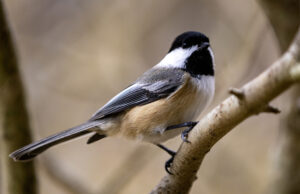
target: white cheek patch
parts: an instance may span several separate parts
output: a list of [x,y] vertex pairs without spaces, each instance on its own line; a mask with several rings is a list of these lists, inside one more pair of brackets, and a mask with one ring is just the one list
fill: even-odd
[[165,56],[156,66],[156,67],[171,68],[184,68],[185,62],[185,61],[192,53],[198,49],[198,46],[193,46],[193,47],[185,49],[181,48],[178,48],[172,51]]

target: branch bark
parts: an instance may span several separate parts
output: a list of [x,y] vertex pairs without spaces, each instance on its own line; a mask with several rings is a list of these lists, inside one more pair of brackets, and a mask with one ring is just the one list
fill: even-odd
[[276,144],[274,151],[276,155],[274,162],[275,162],[272,177],[269,193],[276,194],[293,194],[300,193],[300,135],[300,86],[299,84],[295,87],[294,87],[289,96],[289,103],[285,104],[288,107],[286,112],[281,119],[280,124],[280,135]]
[[[283,194],[281,193],[289,194],[300,193],[300,115],[300,85],[298,84],[289,91],[289,95],[286,100],[286,109],[281,117],[280,124],[280,135],[276,144],[274,151],[276,155],[275,156],[272,178],[270,186],[269,193],[276,194]],[[300,0],[287,0],[283,1],[279,0],[259,0],[259,1],[271,23],[279,43],[280,48],[282,52],[286,49],[286,45],[290,43],[292,38],[300,24]],[[299,74],[300,68],[300,64],[293,68],[291,73],[294,78],[300,80]]]
[[28,114],[26,109],[24,95],[18,67],[17,59],[10,34],[8,25],[6,21],[4,9],[2,0],[0,3],[0,109],[1,113],[0,140],[2,159],[1,165],[2,173],[1,171],[2,179],[2,193],[5,194],[29,194],[27,193],[36,194],[36,180],[33,162],[27,163],[16,163],[8,157],[8,154],[20,147],[31,142],[30,130],[28,120]]
[[296,82],[291,75],[291,69],[296,66],[300,58],[300,31],[298,30],[297,36],[288,51],[269,68],[253,80],[245,85],[241,88],[244,97],[242,99],[232,95],[225,100],[204,117],[194,128],[189,135],[190,144],[182,143],[174,160],[171,171],[174,175],[166,175],[151,193],[188,193],[193,183],[196,179],[196,174],[205,156],[216,142],[241,122],[251,116],[259,113],[263,111],[270,101],[287,89]]

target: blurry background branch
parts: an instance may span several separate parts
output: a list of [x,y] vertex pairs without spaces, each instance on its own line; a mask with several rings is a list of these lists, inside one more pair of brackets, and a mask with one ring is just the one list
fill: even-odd
[[62,168],[62,167],[55,159],[48,156],[44,156],[42,161],[41,164],[42,170],[44,170],[50,179],[54,181],[58,185],[64,188],[65,191],[72,194],[92,194],[88,187],[83,184],[78,178],[71,175],[70,173],[66,172],[66,169]]
[[[275,154],[274,167],[272,174],[273,181],[270,186],[269,192],[273,194],[291,194],[300,193],[300,119],[300,85],[296,84],[289,92],[285,102],[285,109],[281,116],[280,131],[279,136],[274,149]],[[285,51],[290,43],[300,24],[300,0],[258,0],[270,21],[273,28],[279,44],[281,52]]]
[[296,38],[288,51],[268,69],[253,80],[242,87],[238,92],[241,93],[242,97],[235,95],[229,97],[204,117],[194,128],[189,135],[190,144],[182,143],[180,148],[177,153],[172,166],[171,171],[175,175],[166,175],[152,192],[153,193],[188,193],[193,183],[196,179],[196,174],[205,156],[216,142],[217,142],[226,134],[237,125],[249,117],[256,114],[263,112],[268,105],[270,101],[287,89],[292,85],[296,83],[293,79],[290,73],[292,68],[299,64],[300,56],[300,30],[299,28]]
[[98,192],[94,192],[98,194],[115,193],[122,193],[122,191],[126,185],[130,183],[133,179],[140,171],[139,169],[142,169],[149,161],[149,159],[153,153],[149,153],[147,149],[144,149],[146,148],[142,145],[131,152],[119,167],[115,168],[114,172],[108,177],[107,176],[106,187],[100,188]]
[[29,124],[22,84],[19,71],[18,62],[8,24],[6,20],[5,12],[2,0],[0,2],[0,106],[1,116],[0,135],[1,159],[1,168],[2,184],[1,188],[3,194],[36,194],[36,180],[33,162],[25,163],[16,163],[8,157],[8,154],[20,147],[30,142],[31,142],[31,137]]
[[286,50],[290,44],[293,39],[295,34],[296,34],[299,24],[300,20],[300,5],[299,0],[258,0],[262,7],[272,26],[276,35],[280,48],[282,52]]
[[[127,184],[133,180],[131,179],[137,175],[140,172],[139,169],[146,165],[149,160],[149,158],[153,153],[150,154],[149,150],[144,148],[146,147],[141,145],[134,150],[128,156],[122,163],[120,166],[114,169],[113,173],[110,174],[106,181],[106,186],[102,188],[98,188],[94,191],[86,185],[81,182],[78,178],[73,176],[65,169],[53,158],[49,156],[43,156],[40,164],[42,168],[46,173],[48,177],[60,186],[69,193],[76,194],[97,194],[116,193],[120,193]],[[99,182],[96,179],[95,182]],[[98,173],[101,174],[101,172]]]

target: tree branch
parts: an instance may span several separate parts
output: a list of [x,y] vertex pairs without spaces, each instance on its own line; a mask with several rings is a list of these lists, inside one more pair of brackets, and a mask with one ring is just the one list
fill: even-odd
[[0,0],[0,103],[1,121],[0,132],[1,134],[0,138],[2,166],[2,193],[7,194],[25,194],[27,193],[36,194],[36,180],[33,162],[25,163],[16,163],[8,157],[8,154],[20,147],[31,142],[31,137],[27,111],[24,96],[22,84],[18,67],[17,59],[10,34],[8,25],[6,21],[3,2]]
[[231,96],[225,100],[202,119],[189,134],[189,140],[191,144],[182,143],[174,160],[171,171],[174,175],[166,175],[151,193],[188,193],[193,183],[196,179],[196,174],[205,156],[216,142],[231,130],[237,125],[247,118],[263,110],[269,103],[269,102],[296,82],[291,76],[290,71],[297,63],[300,57],[300,32],[298,31],[297,36],[289,50],[268,69],[253,80],[245,85],[241,89],[244,94],[244,98],[240,99],[235,96]]
[[[300,85],[298,84],[290,90],[285,104],[285,111],[283,115],[281,115],[280,122],[280,135],[276,143],[273,153],[276,157],[274,157],[274,163],[272,171],[271,182],[268,192],[274,194],[283,194],[281,193],[289,194],[300,193],[300,132],[300,108],[299,104],[300,94]],[[300,23],[299,16],[300,18],[300,11],[299,13],[300,4],[299,0],[259,0],[258,2],[261,4],[274,30],[279,43],[280,49],[283,52],[290,43],[294,34],[295,34]],[[290,72],[292,77],[295,81],[300,81],[300,63],[299,63],[293,67]]]

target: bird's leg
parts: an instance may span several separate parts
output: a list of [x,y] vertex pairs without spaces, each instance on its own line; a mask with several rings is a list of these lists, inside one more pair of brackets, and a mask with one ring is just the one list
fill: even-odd
[[187,122],[179,124],[170,126],[169,125],[166,129],[166,131],[178,128],[184,127],[188,127],[188,128],[184,130],[181,134],[181,138],[184,142],[189,143],[191,142],[189,141],[188,140],[188,135],[189,133],[194,127],[198,122]]
[[192,127],[196,125],[198,122],[185,122],[180,124],[168,126],[166,129],[167,130],[165,131],[170,130],[183,127],[191,127],[192,125]]
[[172,175],[174,175],[170,172],[169,168],[170,168],[172,163],[173,163],[174,158],[176,154],[176,152],[171,150],[164,146],[160,144],[156,144],[157,146],[165,151],[172,156],[171,157],[171,158],[165,162],[165,168],[166,172]]
[[176,152],[172,150],[171,150],[168,148],[160,144],[156,144],[157,146],[165,151],[170,155],[172,156],[176,155]]
[[[184,142],[191,143],[186,139],[188,138],[188,134],[198,122],[185,122],[180,124],[168,126],[165,131],[166,131],[178,128],[187,127],[189,127],[181,133],[181,137]],[[176,152],[171,150],[164,146],[160,144],[156,144],[157,146],[165,151],[172,156],[171,157],[169,160],[167,160],[165,164],[165,168],[166,172],[172,175],[173,175],[170,171],[169,169],[171,166],[173,162],[174,158],[176,154]]]

